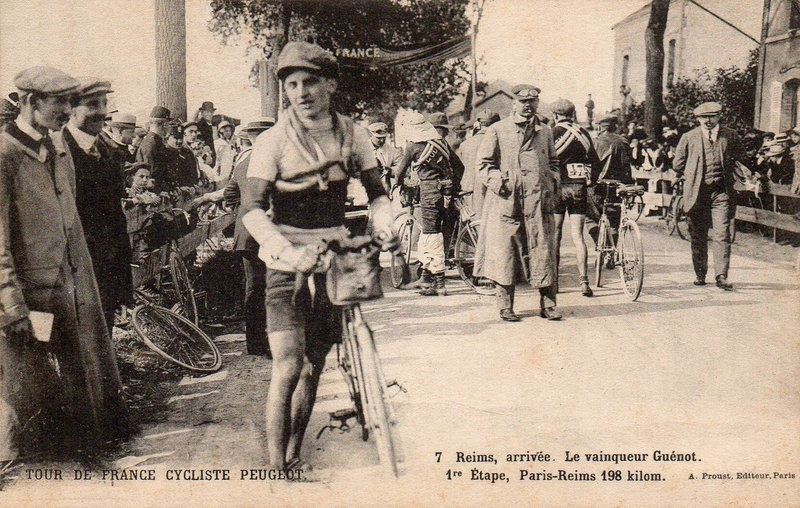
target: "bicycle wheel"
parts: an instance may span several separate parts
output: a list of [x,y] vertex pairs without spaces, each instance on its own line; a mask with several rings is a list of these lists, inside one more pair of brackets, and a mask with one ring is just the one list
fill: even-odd
[[454,261],[459,274],[463,281],[473,290],[479,294],[484,295],[491,295],[495,294],[495,288],[494,283],[487,279],[475,277],[473,272],[478,235],[478,221],[470,221],[465,223],[457,237],[454,249]]
[[220,351],[210,338],[199,328],[185,317],[160,306],[145,304],[136,307],[131,316],[131,320],[137,333],[147,346],[163,357],[181,366],[194,371],[203,372],[215,372],[221,367],[222,359]]
[[607,237],[608,235],[607,222],[605,219],[601,218],[600,222],[597,242],[596,247],[597,254],[595,260],[595,284],[599,289],[601,286],[601,275],[606,256],[611,254],[606,252],[609,242]]
[[679,197],[676,195],[671,198],[669,205],[666,209],[664,219],[667,232],[670,236],[675,232],[676,228],[675,216],[674,214],[675,202]]
[[343,376],[347,385],[356,415],[357,423],[362,427],[361,437],[363,441],[367,441],[369,436],[369,431],[366,420],[362,403],[362,394],[365,390],[364,383],[364,379],[360,355],[358,351],[355,336],[355,329],[352,320],[352,314],[350,310],[345,310],[345,318],[343,324],[343,339],[339,351],[340,355],[339,360],[339,369]]
[[176,299],[180,305],[177,311],[185,316],[192,322],[197,325],[199,321],[195,294],[188,274],[188,270],[176,246],[170,251],[169,262],[170,272],[173,283],[173,289],[176,295]]
[[408,282],[410,278],[409,263],[411,252],[411,232],[412,227],[408,220],[400,226],[398,232],[399,248],[397,253],[392,253],[390,270],[391,279],[391,283],[394,288],[399,288],[404,284]]
[[642,195],[635,195],[632,199],[628,200],[626,204],[630,218],[636,221],[640,218],[642,214],[645,207]]
[[397,461],[389,416],[390,410],[386,408],[390,402],[382,384],[378,357],[371,330],[362,320],[356,326],[356,334],[364,378],[365,392],[362,392],[362,399],[366,416],[371,432],[375,439],[380,461],[396,478],[397,475]]
[[618,243],[619,266],[619,270],[625,294],[633,301],[638,298],[642,290],[644,271],[644,251],[638,224],[634,221],[629,220],[624,222],[620,227]]
[[673,207],[672,214],[674,218],[675,228],[680,238],[685,240],[689,240],[688,223],[686,214],[683,207],[683,196],[678,196],[673,203]]

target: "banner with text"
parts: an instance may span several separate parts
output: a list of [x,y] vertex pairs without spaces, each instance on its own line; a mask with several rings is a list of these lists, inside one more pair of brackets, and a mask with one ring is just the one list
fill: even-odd
[[471,36],[467,35],[448,40],[441,43],[390,49],[381,48],[374,46],[367,48],[338,48],[333,51],[341,65],[351,67],[389,67],[425,63],[438,60],[463,57],[469,54],[471,50]]

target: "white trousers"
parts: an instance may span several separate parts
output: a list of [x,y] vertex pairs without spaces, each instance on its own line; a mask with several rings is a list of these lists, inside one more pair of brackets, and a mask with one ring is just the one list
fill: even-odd
[[423,268],[428,270],[433,273],[437,273],[444,272],[445,267],[443,233],[437,233],[431,234],[421,233],[418,242],[418,256]]

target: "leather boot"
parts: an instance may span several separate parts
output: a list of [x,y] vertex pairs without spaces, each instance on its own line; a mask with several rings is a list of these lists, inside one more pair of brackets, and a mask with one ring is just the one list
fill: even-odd
[[582,277],[580,283],[582,291],[582,295],[586,297],[591,297],[593,296],[593,292],[589,285],[588,277]]
[[420,277],[415,281],[411,283],[411,287],[422,288],[426,288],[430,287],[433,279],[432,274],[428,269],[424,268],[423,267]]
[[446,291],[444,279],[444,272],[433,274],[433,280],[429,287],[420,290],[420,294],[424,296],[433,296],[440,295],[444,296],[447,294]]

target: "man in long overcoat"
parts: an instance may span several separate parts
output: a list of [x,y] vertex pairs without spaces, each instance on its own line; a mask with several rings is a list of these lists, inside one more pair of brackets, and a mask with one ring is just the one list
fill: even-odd
[[483,205],[475,261],[475,275],[487,278],[496,283],[496,299],[501,319],[508,321],[519,321],[519,317],[513,312],[514,288],[520,268],[532,286],[538,288],[540,293],[540,315],[551,320],[561,319],[561,315],[556,309],[556,285],[557,281],[554,218],[555,195],[559,184],[558,163],[551,130],[536,114],[540,89],[529,85],[517,85],[512,90],[514,97],[511,115],[487,128],[485,136],[478,149],[476,159],[480,179],[488,189]]
[[[69,99],[79,86],[78,81],[58,70],[47,67],[34,67],[21,72],[13,81],[20,92],[20,115],[0,136],[0,460],[52,451],[70,455],[78,450],[92,451],[128,433],[128,423],[115,356],[104,318],[93,269],[75,202],[75,171],[68,148],[59,131],[70,117],[71,109]],[[51,333],[45,333],[47,314],[54,316]],[[33,323],[44,323],[35,336]]]

